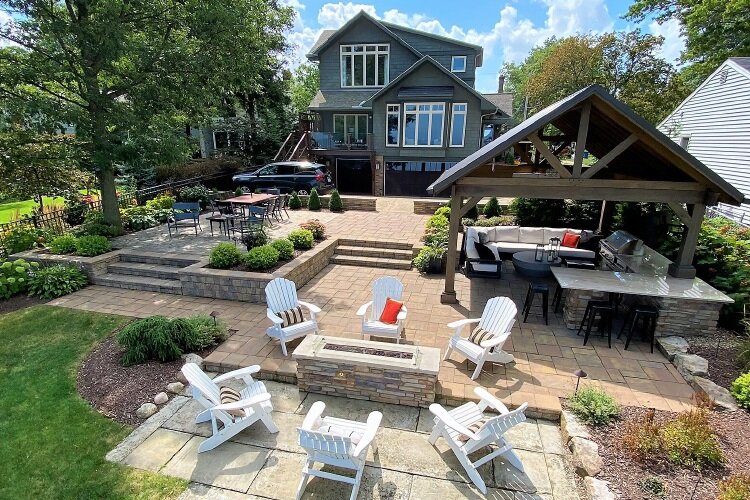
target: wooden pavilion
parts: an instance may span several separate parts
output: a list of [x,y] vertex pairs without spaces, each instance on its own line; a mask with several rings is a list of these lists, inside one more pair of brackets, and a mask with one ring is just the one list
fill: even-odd
[[[692,264],[699,231],[707,206],[723,203],[741,205],[744,195],[600,86],[592,85],[577,92],[535,114],[445,172],[427,189],[430,194],[451,190],[451,212],[445,288],[441,300],[445,302],[455,302],[455,274],[457,255],[457,240],[461,218],[484,197],[515,197],[664,203],[668,204],[685,227],[677,259],[670,267],[669,274],[675,277],[691,279],[696,276]],[[562,151],[572,147],[575,153],[573,165],[563,165],[558,156]],[[512,148],[521,159],[520,165],[502,163],[505,152]],[[590,152],[597,160],[593,165],[583,165],[583,150]],[[527,147],[529,141],[535,147],[533,152]]]

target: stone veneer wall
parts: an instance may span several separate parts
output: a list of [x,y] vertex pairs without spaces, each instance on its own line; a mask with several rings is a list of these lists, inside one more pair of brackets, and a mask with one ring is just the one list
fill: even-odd
[[49,253],[45,253],[38,250],[29,250],[31,251],[21,252],[10,256],[11,260],[21,258],[30,262],[37,262],[41,265],[66,264],[73,264],[79,266],[86,275],[90,281],[95,277],[106,274],[108,264],[119,261],[121,251],[117,250],[93,257],[85,257],[70,255],[58,255]]
[[[344,210],[367,211],[376,211],[376,198],[363,196],[364,197],[354,197],[341,195]],[[320,197],[322,207],[327,210],[330,198],[328,194]],[[308,198],[308,195],[300,195],[299,197],[303,206],[302,210],[306,210]],[[309,213],[313,214],[316,212],[311,212]]]
[[266,303],[264,288],[273,278],[282,277],[294,281],[298,288],[305,284],[327,266],[330,259],[333,254],[338,243],[338,239],[330,239],[319,243],[311,250],[304,253],[281,267],[272,273],[251,272],[213,269],[207,267],[207,261],[203,260],[179,271],[183,295],[204,297],[260,303]]
[[[712,302],[672,298],[648,297],[648,302],[659,308],[660,312],[655,334],[657,337],[695,335],[711,335],[716,333],[720,310],[723,304],[718,302]],[[583,317],[588,300],[607,300],[609,293],[568,289],[566,293],[565,305],[563,315],[567,328],[577,329]],[[622,306],[620,310],[627,310],[628,304]]]

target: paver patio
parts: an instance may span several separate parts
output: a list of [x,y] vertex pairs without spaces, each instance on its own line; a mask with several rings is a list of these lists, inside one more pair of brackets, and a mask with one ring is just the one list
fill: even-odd
[[[193,420],[202,407],[188,397],[178,396],[134,432],[108,455],[108,459],[135,467],[187,479],[192,486],[181,498],[249,498],[293,498],[300,479],[305,455],[297,443],[297,429],[314,400],[326,402],[326,414],[364,421],[371,410],[380,410],[385,416],[377,436],[378,452],[369,456],[358,498],[422,499],[426,498],[577,499],[576,487],[565,456],[559,429],[554,423],[529,419],[510,430],[506,435],[517,451],[527,471],[523,474],[500,458],[479,469],[490,489],[484,497],[473,486],[448,446],[441,439],[434,448],[427,439],[433,425],[429,410],[302,393],[293,385],[266,381],[274,407],[273,418],[281,432],[270,435],[262,424],[256,424],[210,452],[198,454],[197,447],[210,433],[210,423],[195,424]],[[315,478],[308,486],[303,498],[349,498],[350,486]]]

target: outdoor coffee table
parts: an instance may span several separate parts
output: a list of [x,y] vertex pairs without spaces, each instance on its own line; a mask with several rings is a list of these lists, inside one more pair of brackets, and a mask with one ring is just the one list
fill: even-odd
[[535,261],[535,251],[523,251],[514,253],[512,257],[512,261],[515,269],[519,274],[529,277],[545,277],[551,274],[550,267],[557,267],[561,266],[562,261],[559,257],[552,261],[547,260],[546,251],[542,261]]

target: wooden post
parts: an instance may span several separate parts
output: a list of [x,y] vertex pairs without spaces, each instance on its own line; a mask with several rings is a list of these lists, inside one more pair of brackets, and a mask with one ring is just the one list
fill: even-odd
[[586,142],[589,126],[591,110],[591,102],[586,102],[582,109],[578,133],[576,141],[576,146],[574,160],[574,164],[572,176],[575,178],[580,178],[582,170],[583,153],[586,148]]
[[445,278],[444,291],[441,295],[441,303],[457,303],[455,288],[455,275],[456,269],[458,232],[461,219],[462,198],[456,194],[456,189],[454,184],[451,193],[451,212],[449,226],[449,234],[446,261],[446,273]]
[[695,279],[696,271],[693,265],[693,261],[694,257],[701,225],[705,214],[706,206],[703,204],[695,204],[693,205],[688,205],[688,211],[690,215],[690,220],[683,234],[681,245],[675,262],[669,266],[669,274],[674,277],[688,279]]

